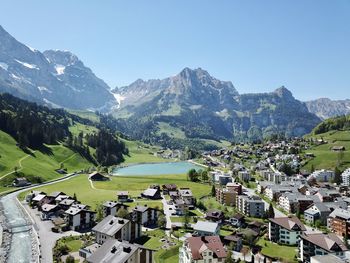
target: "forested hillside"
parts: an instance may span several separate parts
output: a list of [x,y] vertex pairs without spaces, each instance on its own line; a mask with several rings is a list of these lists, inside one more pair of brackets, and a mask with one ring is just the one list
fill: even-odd
[[330,118],[324,121],[315,127],[312,132],[314,135],[319,134],[327,132],[334,130],[350,130],[350,115],[335,117],[334,118]]

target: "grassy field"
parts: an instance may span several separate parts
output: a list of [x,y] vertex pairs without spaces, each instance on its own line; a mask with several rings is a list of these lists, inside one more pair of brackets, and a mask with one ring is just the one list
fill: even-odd
[[111,181],[99,182],[95,182],[94,184],[96,188],[106,190],[127,190],[133,195],[138,194],[150,185],[155,184],[163,185],[161,184],[175,184],[179,187],[189,187],[192,191],[193,194],[197,199],[210,193],[211,188],[209,185],[203,184],[187,181],[187,176],[184,174],[173,174],[171,175],[143,176],[117,176],[111,177]]
[[60,177],[61,175],[54,170],[60,168],[61,164],[70,172],[86,168],[91,167],[91,164],[79,155],[66,147],[62,145],[46,145],[46,152],[44,153],[40,151],[32,151],[32,154],[28,154],[24,152],[16,146],[16,141],[10,136],[0,130],[0,151],[1,155],[0,160],[0,193],[11,188],[5,187],[14,177],[13,171],[16,166],[18,171],[27,175],[41,176],[45,180],[52,180]]
[[159,157],[155,156],[153,153],[160,149],[159,148],[154,146],[150,146],[138,141],[132,141],[123,139],[126,145],[129,150],[129,156],[124,156],[125,158],[125,164],[136,163],[140,163],[161,162],[165,162],[170,160]]
[[[339,161],[340,163],[339,167],[342,171],[350,166],[350,131],[333,131],[322,134],[318,135],[310,135],[306,138],[315,138],[319,139],[323,138],[323,140],[327,141],[327,144],[317,145],[319,146],[314,146],[309,150],[305,152],[312,153],[316,156],[304,166],[304,169],[311,170],[311,166],[313,165],[315,169],[320,169],[324,168],[333,170],[338,165]],[[344,151],[342,159],[338,152],[334,152],[330,149],[334,146],[344,146],[346,150]]]
[[262,248],[262,254],[266,255],[270,257],[278,258],[280,259],[287,260],[287,262],[296,262],[298,261],[294,258],[297,254],[296,250],[297,248],[298,247],[293,247],[275,244],[269,241],[262,239],[262,238],[258,240],[257,245],[260,245]]

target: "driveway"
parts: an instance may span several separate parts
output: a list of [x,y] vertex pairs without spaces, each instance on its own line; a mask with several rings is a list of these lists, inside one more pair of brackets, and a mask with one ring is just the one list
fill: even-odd
[[162,196],[162,200],[163,208],[166,220],[166,229],[169,230],[171,229],[172,221],[171,223],[172,210],[168,209],[171,207],[168,204],[166,199],[165,198],[163,194]]

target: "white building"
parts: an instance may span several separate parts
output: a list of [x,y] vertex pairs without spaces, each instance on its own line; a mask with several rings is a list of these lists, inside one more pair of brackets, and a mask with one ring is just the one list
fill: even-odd
[[350,186],[350,168],[347,169],[343,172],[341,176],[342,176],[342,185],[346,186]]
[[296,216],[287,216],[289,217],[285,217],[273,218],[269,219],[269,240],[274,242],[279,243],[290,245],[296,245],[298,241],[299,236],[301,235],[303,231],[306,231],[306,228]]
[[332,180],[334,177],[334,171],[330,170],[327,170],[323,169],[321,170],[317,170],[312,173],[309,177],[310,178],[314,178],[318,181],[324,182],[328,182]]

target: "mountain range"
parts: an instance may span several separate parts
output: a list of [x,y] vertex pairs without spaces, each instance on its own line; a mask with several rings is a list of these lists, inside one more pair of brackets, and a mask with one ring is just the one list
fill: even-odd
[[327,99],[320,99],[304,103],[294,98],[291,92],[283,86],[272,92],[251,94],[239,94],[231,82],[218,80],[201,68],[195,69],[185,68],[177,75],[163,79],[145,80],[139,79],[127,86],[111,89],[104,81],[99,78],[75,55],[68,51],[54,50],[49,50],[42,52],[27,46],[18,41],[0,26],[0,93],[6,92],[24,99],[53,107],[84,110],[95,110],[112,113],[118,120],[119,129],[135,138],[150,142],[168,145],[198,144],[223,140],[240,140],[257,141],[277,133],[289,136],[299,136],[309,132],[323,119],[334,116],[350,113],[350,100],[334,101]]
[[19,42],[0,26],[0,92],[7,92],[24,99],[56,107],[62,107],[74,109],[97,109],[101,110],[112,107],[116,105],[116,101],[113,95],[110,91],[110,87],[102,80],[95,76],[93,72],[80,61],[75,55],[68,51],[50,50],[42,52],[29,47]]

